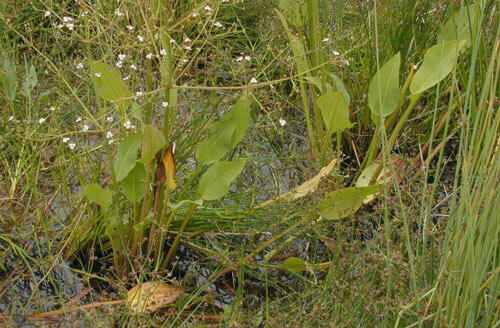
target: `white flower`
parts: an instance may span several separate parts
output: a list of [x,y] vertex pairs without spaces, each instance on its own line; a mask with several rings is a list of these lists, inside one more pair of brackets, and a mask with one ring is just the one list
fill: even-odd
[[164,56],[167,55],[167,51],[165,49],[161,49],[160,51],[160,55]]
[[242,56],[238,56],[240,57],[237,57],[235,61],[238,62],[239,62],[243,61],[244,57]]
[[185,43],[191,42],[191,39],[189,37],[185,36],[184,35],[184,39],[183,39]]
[[174,39],[170,39],[169,42],[171,43],[175,43],[175,40]]
[[162,106],[164,107],[168,107],[168,102],[164,101],[163,103],[162,101]]
[[114,134],[110,131],[109,130],[106,134],[106,138],[109,139],[113,138]]
[[187,45],[184,47],[184,48],[189,51],[192,50],[192,47]]
[[100,77],[103,75],[99,72],[96,72],[95,75],[96,77]]
[[14,117],[15,116],[10,116],[8,119],[8,121],[13,121]]
[[338,56],[341,54],[337,51],[335,50],[332,51],[333,55]]
[[140,35],[137,36],[137,37],[140,42],[143,42],[144,40],[144,38]]
[[64,27],[64,24],[60,24],[56,26],[59,30],[60,29]]
[[76,66],[77,69],[82,69],[84,66],[80,61]]
[[45,11],[44,15],[45,17],[49,17],[51,15],[50,11],[46,10],[48,11]]
[[118,61],[118,63],[117,61],[115,65],[119,68],[122,68],[123,62],[121,61]]
[[151,59],[153,56],[153,54],[152,53],[148,53],[146,56],[147,59]]
[[112,144],[114,141],[115,140],[111,139],[108,141],[108,144]]
[[136,70],[137,70],[137,66],[133,64],[131,64],[130,67],[131,69]]
[[134,26],[130,25],[126,25],[126,28],[131,31],[134,29]]
[[155,34],[154,36],[157,41],[159,38],[159,33],[155,33]]
[[132,125],[132,123],[128,120],[122,125],[127,129],[129,129],[134,127],[134,125]]
[[89,130],[89,126],[86,124],[84,124],[82,130],[83,132],[87,132]]
[[106,117],[106,121],[111,122],[115,121],[113,120],[115,119],[111,116],[107,116],[109,117]]
[[192,17],[196,17],[200,15],[199,14],[195,12],[195,13],[192,14]]
[[328,36],[327,38],[325,38],[321,41],[324,42],[328,42],[329,40]]
[[51,111],[55,111],[55,106],[54,108],[53,106],[48,109]]
[[71,17],[65,16],[64,15],[63,20],[66,24],[67,23],[72,21],[73,19]]
[[74,31],[74,24],[72,23],[67,23],[66,26],[68,29],[72,31],[73,29]]
[[71,150],[74,150],[76,148],[76,144],[72,142],[73,143],[69,143],[68,146]]
[[186,59],[182,59],[182,60],[183,63],[187,63],[189,61]]
[[258,83],[257,79],[254,77],[252,77],[250,81],[250,83],[254,84]]
[[78,116],[75,121],[77,123],[81,121],[83,119],[79,116]]
[[279,122],[281,126],[285,126],[286,124],[286,120],[282,118],[281,119],[280,117]]
[[175,140],[172,145],[172,153],[175,154],[176,144]]
[[243,58],[247,61],[251,61],[251,57],[247,55]]
[[229,0],[222,0],[223,3],[225,3],[229,2]]
[[41,124],[44,123],[46,120],[46,118],[41,118],[37,121]]
[[67,137],[63,137],[62,140],[63,143],[65,143],[69,141],[71,139]]
[[120,54],[122,53],[118,54],[118,56],[119,60],[123,61],[127,56],[126,54]]
[[137,96],[139,97],[143,95],[143,92],[141,91],[137,91],[136,93],[136,97]]
[[207,5],[207,6],[204,7],[205,10],[210,12],[211,10],[212,12],[212,8],[211,7]]
[[118,8],[116,8],[114,12],[115,15],[118,16],[124,16],[124,13]]
[[218,21],[216,21],[213,25],[220,28],[224,26]]
[[124,81],[128,80],[131,76],[132,75],[127,75],[129,76],[125,76],[123,79]]

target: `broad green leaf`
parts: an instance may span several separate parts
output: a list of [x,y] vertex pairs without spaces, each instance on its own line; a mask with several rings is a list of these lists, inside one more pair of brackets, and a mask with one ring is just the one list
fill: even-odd
[[399,72],[401,60],[400,53],[397,53],[384,65],[380,69],[374,76],[370,83],[368,96],[369,106],[373,114],[377,116],[387,117],[398,107],[400,91],[399,82]]
[[202,141],[200,142],[196,151],[196,156],[199,161],[204,164],[208,164],[221,159],[224,155],[235,147],[243,138],[250,124],[250,108],[251,100],[243,94],[233,107],[222,119],[215,123],[211,129],[211,134]]
[[134,167],[122,181],[122,190],[125,197],[133,203],[139,202],[143,197],[145,193],[145,185],[147,176],[145,166],[141,163],[137,163]]
[[478,15],[479,5],[475,3],[470,5],[462,7],[459,11],[452,15],[441,29],[440,33],[438,36],[438,43],[441,43],[456,40],[465,41],[461,46],[466,47],[471,44],[471,36],[476,33],[478,21]]
[[327,129],[328,135],[330,136],[334,133],[353,127],[349,119],[349,109],[345,100],[344,96],[339,92],[329,92],[324,94],[317,98],[317,104],[322,114],[323,119]]
[[301,259],[297,257],[288,257],[282,264],[280,268],[283,270],[293,271],[298,273],[306,270],[307,266],[306,262]]
[[142,135],[138,134],[134,134],[129,136],[120,143],[117,153],[114,160],[113,165],[115,171],[116,181],[122,181],[134,167],[136,163],[137,155],[138,150],[141,144]]
[[238,176],[246,163],[246,159],[236,161],[220,161],[216,162],[205,172],[201,178],[198,186],[198,190],[203,200],[215,200],[225,195],[234,179]]
[[336,75],[332,73],[330,73],[330,75],[335,84],[336,88],[337,91],[341,93],[344,97],[347,105],[349,106],[351,101],[350,96],[342,80]]
[[112,202],[113,192],[109,190],[101,188],[100,184],[92,183],[82,186],[83,195],[90,201],[98,204],[103,212],[107,212]]
[[[318,89],[320,93],[324,93],[326,92],[333,91],[333,90],[332,86],[328,83],[327,82],[323,82],[319,77],[313,76],[307,76],[303,78],[309,82],[309,83],[313,85]],[[323,85],[325,88],[325,90],[323,90]]]
[[159,129],[152,125],[145,125],[142,139],[141,158],[141,162],[148,167],[152,160],[155,156],[158,151],[165,147],[166,143],[166,139],[163,133]]
[[0,85],[3,89],[6,98],[11,101],[14,100],[19,83],[18,79],[16,75],[16,66],[7,58],[3,58],[2,69],[0,72]]
[[364,187],[350,187],[334,191],[328,194],[320,203],[318,207],[318,214],[324,218],[334,220],[346,217],[356,212],[361,206],[363,201],[367,196],[377,192],[380,190],[380,185],[371,185]]
[[141,105],[135,102],[132,102],[131,106],[131,110],[130,113],[132,117],[136,119],[142,123],[144,122],[143,115],[143,109]]
[[440,43],[428,49],[425,54],[422,65],[415,75],[410,86],[410,90],[412,94],[419,94],[434,86],[448,75],[452,70],[459,54],[460,47],[463,41],[459,40]]
[[38,80],[37,79],[37,73],[35,68],[33,64],[31,65],[30,66],[29,70],[27,73],[26,79],[23,84],[23,91],[24,95],[28,96],[30,92],[34,89],[37,84]]
[[291,25],[295,27],[300,27],[304,24],[301,16],[301,11],[304,10],[305,2],[301,0],[297,1],[298,0],[289,1],[291,0],[280,0],[279,5],[281,9],[285,14]]
[[96,94],[106,101],[114,102],[120,109],[125,110],[130,105],[131,101],[130,99],[126,100],[118,100],[132,96],[132,93],[128,90],[126,85],[122,78],[120,72],[110,65],[97,61],[90,61],[91,77],[95,90]]

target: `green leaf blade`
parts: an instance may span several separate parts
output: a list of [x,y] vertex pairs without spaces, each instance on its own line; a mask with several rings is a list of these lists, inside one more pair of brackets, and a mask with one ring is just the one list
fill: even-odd
[[86,185],[82,186],[82,190],[83,196],[87,198],[90,201],[98,204],[103,212],[107,212],[112,203],[113,192],[109,190],[101,188],[99,184],[96,183],[86,184]]
[[91,74],[91,78],[96,94],[104,100],[109,101],[114,103],[123,110],[129,107],[131,100],[119,100],[132,96],[121,76],[120,72],[110,65],[99,61],[91,61],[90,64]]
[[227,193],[231,184],[241,172],[246,163],[247,159],[236,161],[219,161],[214,163],[203,175],[200,180],[198,187],[198,191],[200,194],[202,200],[212,200],[219,199]]
[[478,23],[478,16],[479,4],[475,3],[470,5],[462,7],[462,8],[451,16],[442,28],[438,36],[438,43],[442,43],[457,40],[463,41],[463,47],[469,46],[472,41],[472,35],[476,32]]
[[349,187],[334,191],[330,193],[322,200],[318,206],[318,214],[326,219],[335,220],[343,218],[355,213],[361,206],[363,201],[366,197],[379,191],[381,186],[379,185],[371,185],[364,187]]
[[370,83],[368,97],[370,109],[375,116],[387,117],[398,107],[400,91],[399,80],[399,71],[401,63],[401,57],[400,53],[395,54],[389,61],[380,68],[379,72],[376,73]]
[[127,199],[133,203],[137,203],[141,201],[145,193],[146,185],[145,186],[147,175],[145,167],[142,163],[137,163],[134,167],[122,181],[122,189],[123,193]]
[[286,271],[290,271],[298,273],[305,271],[307,267],[307,263],[301,259],[297,257],[288,257],[282,264],[280,268],[281,269]]
[[159,129],[151,125],[147,125],[144,127],[144,131],[141,144],[142,145],[141,154],[141,161],[144,165],[148,166],[158,151],[165,147],[166,143],[166,139],[163,133]]
[[335,133],[349,128],[353,126],[349,120],[349,109],[345,99],[343,95],[339,92],[328,92],[317,98],[317,104],[320,109],[325,124],[327,129],[328,135],[330,136]]
[[135,166],[137,156],[137,152],[141,144],[142,136],[139,134],[135,134],[129,136],[121,142],[114,160],[113,165],[115,172],[115,176],[117,181],[122,181]]

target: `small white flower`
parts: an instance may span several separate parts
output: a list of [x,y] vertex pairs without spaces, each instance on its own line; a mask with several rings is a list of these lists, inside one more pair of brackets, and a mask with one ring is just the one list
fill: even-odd
[[175,43],[175,40],[174,39],[170,39],[169,41],[171,44]]
[[63,143],[65,143],[69,141],[71,139],[67,137],[63,137],[62,140]]
[[68,146],[71,150],[74,150],[76,148],[76,144],[72,142],[73,143],[69,143]]
[[251,57],[247,55],[243,58],[247,61],[251,61]]
[[207,5],[207,6],[204,7],[205,10],[210,12],[211,10],[212,12],[212,8],[211,7]]
[[165,56],[167,55],[167,53],[166,49],[161,49],[160,51],[160,55]]
[[193,50],[192,49],[192,47],[187,45],[183,48],[189,51]]
[[129,129],[133,127],[132,123],[128,120],[129,121],[127,121],[122,125],[127,129]]
[[182,60],[183,63],[187,63],[189,61],[186,59],[182,59]]
[[218,21],[216,21],[213,25],[216,27],[220,28],[224,26]]
[[51,14],[51,12],[47,10],[46,12],[45,10],[44,17],[49,17]]
[[118,8],[116,8],[114,12],[115,15],[118,16],[124,16],[124,13]]
[[324,42],[328,42],[329,40],[328,36],[327,38],[325,38],[321,41]]
[[44,123],[46,120],[46,118],[41,118],[37,121],[41,124]]
[[49,111],[55,111],[55,106],[54,108],[53,106],[49,108]]
[[176,144],[175,140],[172,145],[172,153],[175,154]]
[[115,140],[111,139],[108,141],[108,144],[112,144],[114,141]]
[[87,132],[89,130],[89,126],[86,124],[84,124],[82,130],[83,132]]
[[14,117],[15,116],[10,116],[8,119],[9,123],[11,121],[13,121]]
[[144,38],[140,35],[137,36],[137,37],[140,42],[143,42],[144,40]]
[[103,75],[99,72],[96,72],[95,75],[96,77],[100,77]]
[[122,79],[125,81],[126,81],[132,76],[130,75],[126,76]]
[[252,77],[250,81],[251,84],[255,84],[258,83],[257,79],[254,77]]
[[332,51],[333,55],[338,56],[341,54],[337,51],[335,50]]
[[141,91],[137,91],[136,94],[136,96],[142,96],[143,94],[143,92]]
[[223,3],[225,3],[229,2],[229,0],[222,0]]
[[155,33],[155,34],[154,36],[157,41],[159,38],[159,33]]
[[65,16],[64,15],[63,20],[66,24],[67,23],[72,21],[73,19],[71,17]]
[[118,54],[118,56],[119,60],[123,61],[127,56],[126,54],[120,54],[122,53]]
[[184,39],[183,39],[185,43],[191,42],[191,39],[189,37],[185,36],[184,35]]
[[56,26],[59,30],[60,29],[64,27],[64,24],[60,24]]
[[79,116],[78,116],[75,121],[77,123],[78,123],[83,119]]
[[137,70],[137,66],[133,64],[131,64],[130,67],[131,69],[136,70]]
[[106,121],[111,122],[115,121],[113,120],[115,119],[111,116],[107,116],[109,117],[106,117]]
[[239,62],[243,61],[244,57],[242,56],[238,56],[240,57],[237,57],[235,61],[238,62]]
[[77,69],[82,69],[84,67],[83,63],[79,62],[76,66]]
[[131,31],[134,29],[134,26],[130,25],[126,25],[126,28]]
[[118,61],[118,63],[117,61],[115,65],[119,68],[122,68],[123,62],[121,61]]
[[106,138],[109,139],[113,138],[114,134],[110,131],[109,130],[106,134]]
[[280,117],[279,122],[281,126],[285,126],[286,124],[286,120],[282,118],[281,119]]
[[153,56],[153,54],[152,53],[148,53],[146,56],[147,59],[151,59]]
[[72,31],[73,29],[74,31],[74,24],[72,23],[67,23],[66,26],[68,29]]
[[200,15],[199,14],[195,12],[195,13],[192,14],[192,17],[196,17]]
[[163,103],[162,101],[162,107],[168,107],[168,102],[164,101]]

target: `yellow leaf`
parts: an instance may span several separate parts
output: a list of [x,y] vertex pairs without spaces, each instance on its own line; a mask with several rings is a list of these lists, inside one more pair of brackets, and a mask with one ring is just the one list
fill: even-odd
[[162,160],[163,163],[165,168],[166,178],[168,186],[171,189],[175,189],[177,186],[175,179],[176,168],[174,154],[174,150],[173,145],[169,146]]
[[140,314],[146,312],[153,312],[166,305],[173,303],[179,296],[182,292],[182,290],[172,285],[169,285],[160,281],[152,281],[133,286],[127,293],[127,303],[131,311],[137,314]]

